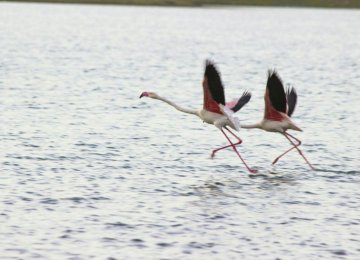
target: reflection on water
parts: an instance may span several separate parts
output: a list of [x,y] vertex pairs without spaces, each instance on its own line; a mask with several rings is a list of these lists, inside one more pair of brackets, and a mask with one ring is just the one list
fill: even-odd
[[[269,8],[176,8],[0,3],[0,74],[1,142],[0,221],[0,258],[9,259],[57,258],[64,259],[137,259],[141,258],[172,259],[335,259],[357,259],[359,255],[359,169],[360,135],[355,126],[360,123],[358,112],[360,65],[359,10],[349,10]],[[211,150],[227,142],[218,130],[154,100],[138,100],[138,94],[145,90],[155,91],[179,104],[193,108],[201,108],[203,64],[207,57],[217,62],[225,84],[227,97],[237,97],[246,89],[252,92],[252,99],[238,115],[242,122],[256,122],[263,115],[263,94],[268,68],[277,68],[283,79],[295,86],[300,97],[293,119],[305,131],[293,134],[303,141],[302,150],[318,170],[310,171],[297,152],[288,153],[274,168],[270,162],[290,146],[281,135],[257,131],[241,130],[239,134],[244,141],[239,150],[246,161],[260,172],[250,176],[232,150],[220,151],[214,160],[210,159]]]

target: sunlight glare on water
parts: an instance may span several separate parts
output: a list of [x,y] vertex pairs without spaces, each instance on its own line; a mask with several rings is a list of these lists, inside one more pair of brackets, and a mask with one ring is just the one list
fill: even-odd
[[[360,57],[360,12],[356,10],[277,8],[182,8],[0,3],[0,109],[1,138],[0,219],[0,259],[90,259],[304,259],[359,259],[360,251],[359,183],[360,121],[359,113]],[[242,123],[254,123],[261,119],[264,105],[263,96],[268,69],[276,68],[283,80],[296,88],[299,96],[293,119],[305,131],[292,133],[303,141],[302,150],[319,171],[311,171],[296,151],[285,156],[274,168],[271,161],[290,146],[281,135],[253,130],[241,130],[239,134],[244,141],[239,150],[248,163],[259,170],[258,174],[250,176],[232,150],[222,151],[211,161],[211,150],[227,143],[215,126],[205,124],[195,117],[180,113],[162,102],[138,97],[142,91],[153,91],[183,106],[196,109],[202,106],[202,82],[204,62],[208,57],[216,62],[225,85],[227,100],[238,97],[246,90],[252,91],[252,100],[237,114]]]

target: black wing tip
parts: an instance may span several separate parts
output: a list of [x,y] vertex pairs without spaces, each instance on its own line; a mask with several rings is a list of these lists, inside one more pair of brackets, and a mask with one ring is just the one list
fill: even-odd
[[239,111],[239,110],[249,102],[251,98],[251,92],[247,90],[245,90],[235,106],[231,109],[235,112]]
[[221,80],[221,76],[220,73],[216,67],[214,62],[213,62],[209,59],[205,60],[206,66],[204,76],[207,80],[207,83],[212,97],[217,103],[225,105],[225,101],[224,88]]
[[268,78],[272,77],[274,74],[278,74],[277,73],[276,69],[268,69]]
[[283,83],[276,70],[274,69],[273,69],[268,71],[268,78],[266,86],[271,104],[274,109],[280,112],[286,113],[287,108],[286,94]]
[[282,86],[280,87],[284,88],[282,79],[281,78],[276,70],[277,69],[270,69],[269,68],[268,73],[267,87],[276,86]]
[[205,76],[212,77],[210,76],[220,77],[220,73],[217,68],[215,64],[212,60],[208,59],[206,59],[205,64]]
[[295,89],[292,85],[288,84],[287,85],[286,93],[288,105],[288,111],[287,113],[290,118],[294,112],[297,102],[297,93]]
[[242,95],[243,96],[250,96],[251,98],[251,94],[252,95],[250,91],[246,90],[245,90]]
[[205,65],[208,66],[215,66],[215,62],[211,59],[210,60],[209,58],[205,60]]
[[287,84],[287,95],[288,95],[292,94],[297,95],[296,89],[291,85],[289,84]]
[[206,59],[205,62],[206,67],[207,66],[215,63],[210,59]]
[[250,91],[246,90],[245,90],[242,95],[241,98],[246,101],[247,104],[250,100],[252,95]]
[[269,69],[268,72],[268,80],[279,80],[281,83],[282,81],[276,69]]
[[205,75],[207,75],[209,73],[216,71],[216,73],[218,73],[219,75],[219,73],[216,67],[215,62],[209,59],[206,59],[205,62]]

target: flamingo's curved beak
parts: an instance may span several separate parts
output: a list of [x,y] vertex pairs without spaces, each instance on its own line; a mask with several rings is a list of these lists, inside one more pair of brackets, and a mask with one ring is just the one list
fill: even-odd
[[149,96],[149,93],[148,92],[145,92],[141,93],[141,94],[139,98],[141,98],[145,96]]

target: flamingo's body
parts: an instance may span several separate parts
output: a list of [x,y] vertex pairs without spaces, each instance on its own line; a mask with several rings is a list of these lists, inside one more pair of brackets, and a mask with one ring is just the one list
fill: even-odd
[[[251,98],[251,94],[245,91],[242,96],[238,99],[228,103],[225,103],[224,89],[221,80],[220,75],[215,66],[212,62],[206,61],[205,73],[203,83],[203,91],[204,97],[203,108],[199,110],[194,110],[180,107],[171,101],[158,95],[153,92],[143,92],[139,97],[148,97],[160,100],[172,106],[178,110],[185,113],[196,115],[204,122],[215,125],[223,133],[230,144],[213,150],[211,155],[213,158],[217,151],[230,147],[235,151],[246,167],[251,172],[255,172],[254,170],[250,169],[237,150],[235,145],[241,144],[242,140],[231,131],[229,127],[237,131],[240,129],[240,122],[233,114],[241,109]],[[228,131],[233,136],[239,141],[237,143],[233,143],[225,132],[224,129]]]
[[[290,88],[285,92],[282,82],[280,78],[275,71],[269,71],[265,94],[264,96],[265,104],[265,110],[263,119],[258,123],[250,125],[241,125],[242,128],[258,128],[270,132],[277,132],[282,134],[289,140],[292,145],[292,147],[283,153],[274,160],[272,164],[274,164],[283,156],[295,148],[313,170],[314,168],[305,157],[299,147],[301,145],[301,141],[288,133],[287,132],[289,129],[297,131],[302,131],[290,118],[295,108],[297,101],[297,94],[294,88]],[[293,142],[297,142],[297,145]]]

